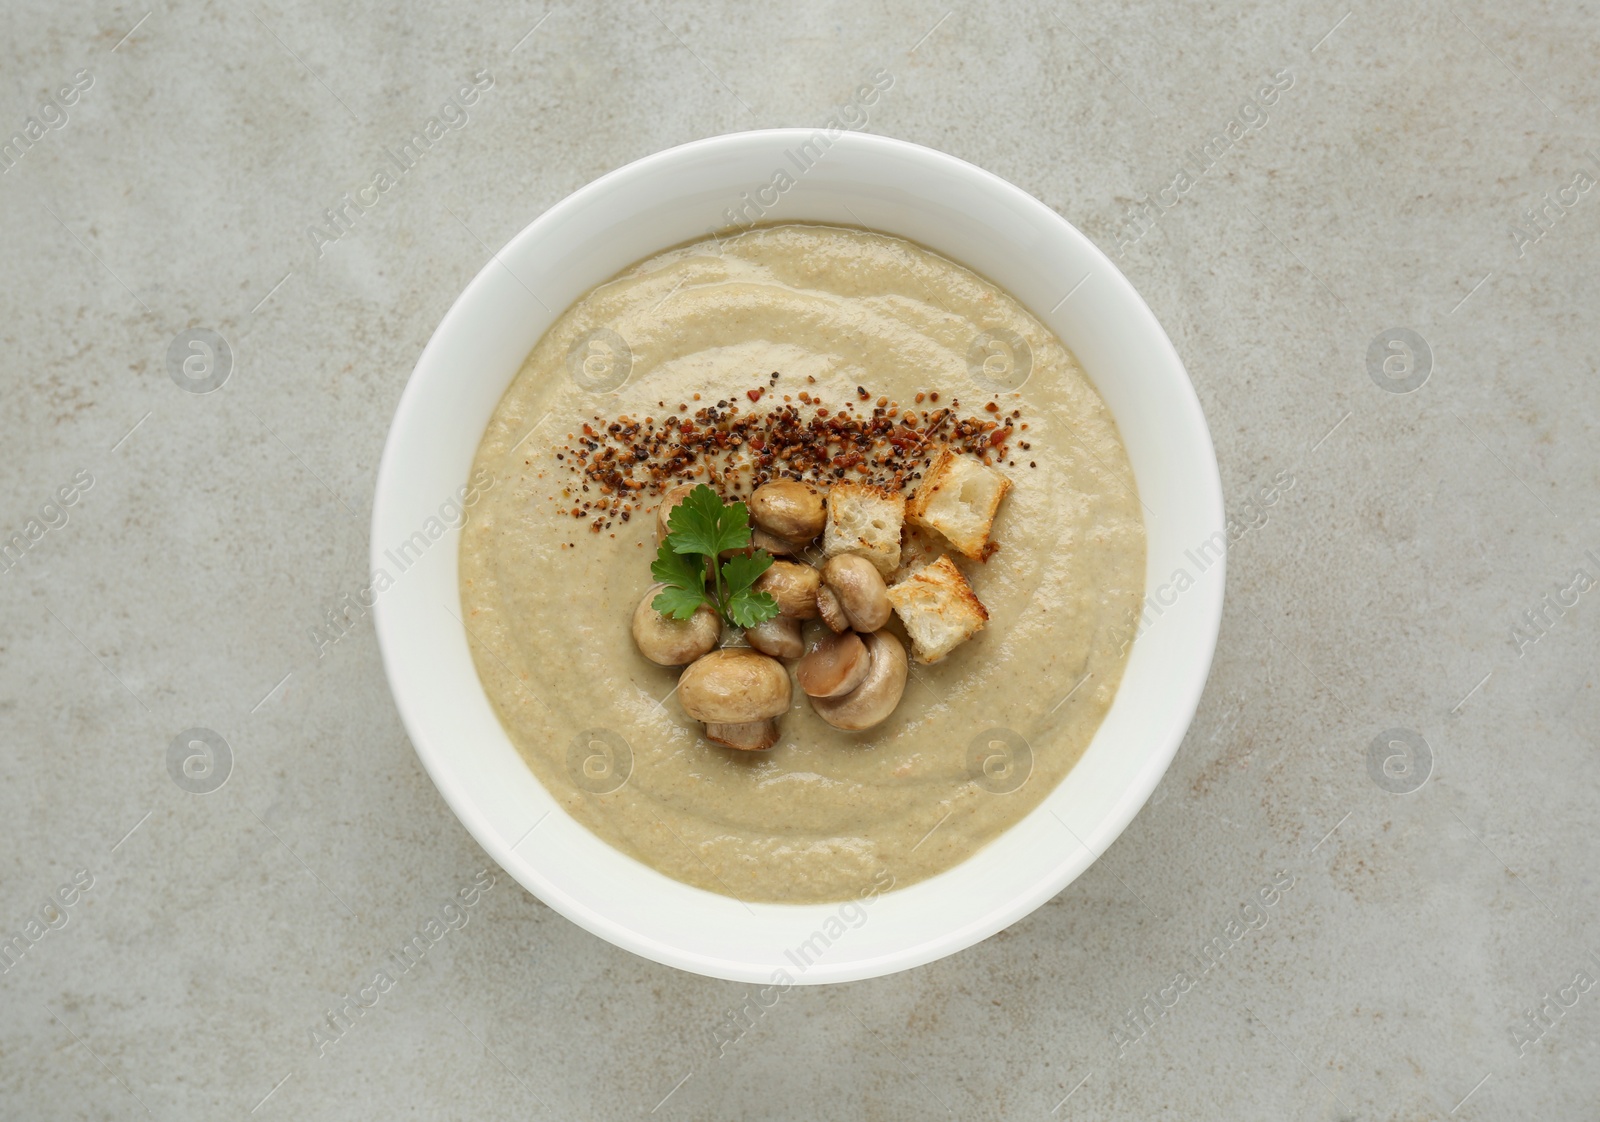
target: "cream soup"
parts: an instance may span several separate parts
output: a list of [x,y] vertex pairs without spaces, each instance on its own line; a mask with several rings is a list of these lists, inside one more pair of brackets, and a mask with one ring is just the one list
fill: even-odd
[[[1133,476],[1113,418],[1069,351],[1012,297],[970,271],[908,241],[856,229],[782,224],[679,247],[634,265],[569,308],[539,341],[492,416],[473,469],[493,484],[469,513],[459,551],[463,616],[484,690],[528,766],[568,813],[609,843],[669,877],[749,901],[830,902],[916,882],[961,862],[1029,812],[1062,780],[1087,747],[1116,693],[1143,590],[1145,537]],[[887,721],[865,732],[842,732],[821,721],[798,688],[773,748],[753,753],[710,744],[674,700],[680,670],[651,664],[633,647],[629,618],[651,583],[656,504],[665,485],[708,481],[730,500],[747,496],[764,452],[738,424],[777,409],[855,419],[907,415],[923,425],[948,412],[943,438],[968,417],[966,447],[984,447],[987,433],[1005,431],[991,458],[1013,483],[991,530],[997,550],[983,563],[963,558],[925,531],[908,532],[901,575],[949,552],[990,614],[987,627],[934,665],[913,665],[904,697]],[[720,450],[716,465],[680,449],[673,478],[657,479],[627,451],[627,427],[688,423],[707,416],[680,445]],[[799,473],[823,486],[871,468],[900,475],[909,496],[933,441],[920,440],[849,470],[813,456]],[[602,451],[610,423],[623,426],[621,459]]]

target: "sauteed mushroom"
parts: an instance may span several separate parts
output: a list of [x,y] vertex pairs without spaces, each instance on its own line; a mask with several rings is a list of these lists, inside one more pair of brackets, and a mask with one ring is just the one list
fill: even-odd
[[779,615],[745,630],[746,638],[754,649],[769,656],[785,659],[798,659],[805,653],[799,621],[791,617]]
[[843,696],[830,698],[812,697],[813,709],[828,723],[843,730],[856,731],[867,729],[885,720],[894,710],[903,694],[908,674],[907,656],[901,643],[887,630],[878,630],[865,638],[872,661],[866,676],[859,686]]
[[790,678],[784,666],[775,659],[746,648],[723,648],[705,655],[686,668],[680,679],[678,693],[681,706],[690,717],[711,724],[745,724],[777,717],[788,710],[792,695]]
[[871,666],[871,659],[867,646],[855,632],[847,631],[840,634],[828,634],[820,640],[800,659],[795,668],[796,680],[803,692],[814,698],[827,698],[841,696],[854,690],[863,682]]
[[649,660],[663,666],[681,666],[692,662],[711,651],[717,644],[721,631],[721,618],[709,605],[701,605],[690,619],[681,621],[666,616],[652,608],[652,601],[665,585],[658,583],[651,586],[635,609],[632,621],[632,636],[640,652]]
[[837,595],[831,587],[823,586],[816,592],[815,605],[816,612],[830,629],[838,634],[851,629],[850,622]]
[[777,600],[781,614],[799,620],[815,618],[818,610],[816,599],[821,580],[821,573],[811,566],[795,562],[776,561],[757,579],[753,587],[758,591],[770,593]]
[[803,543],[817,537],[824,529],[826,518],[822,494],[811,485],[797,481],[780,480],[764,484],[753,491],[748,504],[751,521],[757,526],[781,538]]
[[834,593],[851,627],[858,631],[869,633],[882,628],[891,615],[892,607],[883,578],[871,561],[854,554],[839,554],[827,560],[821,571],[822,582]]
[[697,484],[679,484],[666,491],[662,496],[657,508],[656,529],[656,539],[658,543],[665,540],[669,532],[669,518],[671,510],[682,502]]

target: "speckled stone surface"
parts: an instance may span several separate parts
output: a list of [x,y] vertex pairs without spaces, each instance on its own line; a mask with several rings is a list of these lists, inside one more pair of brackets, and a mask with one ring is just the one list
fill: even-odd
[[[247,4],[11,5],[3,17],[0,327],[0,536],[20,535],[0,574],[0,928],[14,961],[0,978],[0,1116],[20,1119],[623,1118],[748,1119],[1107,1118],[1592,1119],[1600,1084],[1596,628],[1600,250],[1600,35],[1593,12],[1559,6],[1333,4],[921,6],[906,4],[339,7],[267,0]],[[319,655],[310,631],[362,581],[376,462],[401,388],[432,327],[491,250],[565,194],[611,168],[678,142],[751,127],[818,124],[877,67],[896,78],[866,127],[949,151],[1021,184],[1114,255],[1172,335],[1208,412],[1236,534],[1218,656],[1193,728],[1156,796],[1100,862],[1037,913],[963,954],[877,982],[795,991],[762,1009],[753,990],[656,967],[588,935],[527,895],[476,848],[421,769],[393,709],[368,619]],[[477,72],[493,83],[430,152],[329,242],[307,234]],[[430,920],[444,925],[431,951],[327,1044],[312,1032]],[[208,394],[206,352],[187,350],[194,329],[227,341],[229,378]],[[212,729],[232,760],[183,764],[193,728]]]

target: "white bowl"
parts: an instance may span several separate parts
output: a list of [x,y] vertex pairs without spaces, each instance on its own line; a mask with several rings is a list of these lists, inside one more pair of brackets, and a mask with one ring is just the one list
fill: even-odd
[[[887,974],[955,953],[1018,920],[1070,884],[1124,829],[1161,780],[1192,718],[1213,657],[1223,599],[1223,562],[1199,565],[1200,546],[1223,541],[1224,513],[1218,472],[1206,422],[1181,361],[1148,307],[1106,256],[1054,211],[1000,178],[944,153],[867,134],[842,132],[790,189],[761,192],[813,131],[767,130],[710,138],[643,158],[580,189],[528,225],[474,278],[428,342],[403,393],[379,468],[372,526],[372,565],[395,579],[375,605],[376,630],[397,707],[425,768],[476,841],[524,887],[587,931],[659,963],[745,983],[835,983]],[[485,425],[526,356],[557,315],[595,286],[643,257],[727,225],[726,210],[749,199],[762,221],[801,220],[868,227],[918,242],[991,279],[1023,303],[1074,352],[1117,419],[1146,510],[1148,611],[1114,703],[1081,761],[1034,811],[966,862],[925,881],[882,894],[866,905],[751,905],[675,881],[612,848],[560,810],[508,740],[479,683],[460,616],[457,531],[451,528],[399,573],[391,552],[429,522],[466,480]]]

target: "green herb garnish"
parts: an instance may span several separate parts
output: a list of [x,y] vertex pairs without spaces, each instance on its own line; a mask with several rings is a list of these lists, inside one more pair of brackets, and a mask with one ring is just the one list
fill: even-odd
[[[772,594],[752,590],[753,582],[774,563],[772,556],[760,548],[747,555],[738,553],[718,565],[717,558],[726,550],[749,548],[751,536],[746,505],[742,502],[725,503],[711,488],[702,483],[669,513],[669,532],[651,567],[653,577],[667,586],[652,601],[653,609],[675,620],[688,620],[703,602],[710,605],[731,625],[748,628],[779,615],[779,607]],[[706,588],[707,559],[713,576],[713,587]]]

